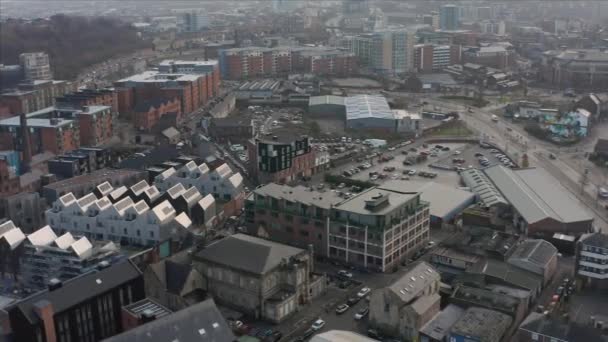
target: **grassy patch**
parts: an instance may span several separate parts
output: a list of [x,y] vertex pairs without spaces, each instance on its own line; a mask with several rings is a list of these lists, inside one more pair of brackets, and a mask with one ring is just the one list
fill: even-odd
[[473,132],[463,123],[457,123],[452,125],[444,127],[436,127],[430,135],[434,137],[439,137],[443,136],[448,137],[465,137],[473,135]]

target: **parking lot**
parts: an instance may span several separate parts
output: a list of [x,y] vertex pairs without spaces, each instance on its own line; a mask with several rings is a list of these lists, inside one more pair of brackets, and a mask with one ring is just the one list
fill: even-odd
[[502,151],[489,146],[484,148],[479,145],[467,144],[455,150],[450,154],[444,155],[437,159],[433,164],[440,167],[453,167],[457,170],[462,170],[469,168],[487,167],[499,164],[507,166],[515,167],[516,163]]

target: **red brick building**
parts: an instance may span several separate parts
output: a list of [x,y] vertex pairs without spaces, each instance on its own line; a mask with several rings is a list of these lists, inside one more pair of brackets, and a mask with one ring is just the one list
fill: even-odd
[[356,72],[357,68],[356,58],[352,53],[331,48],[319,47],[278,47],[274,48],[258,47],[248,47],[223,50],[220,53],[220,67],[223,78],[235,80],[285,74],[292,72],[305,72],[318,74],[346,75]]
[[19,84],[18,89],[12,92],[4,93],[0,95],[0,107],[7,107],[10,114],[15,115],[37,111],[55,104],[55,98],[74,91],[75,86],[71,82],[65,81],[43,80],[38,80]]
[[118,93],[112,90],[106,89],[95,90],[89,89],[86,89],[75,92],[66,94],[55,99],[57,109],[58,108],[67,108],[78,109],[87,106],[110,106],[113,113],[118,113]]
[[117,106],[120,113],[128,118],[133,113],[136,105],[148,101],[153,101],[160,98],[167,99],[177,98],[180,104],[180,115],[184,113],[190,113],[209,102],[209,100],[219,93],[220,77],[219,64],[215,61],[169,61],[160,62],[158,70],[141,73],[115,82],[117,97]]
[[157,125],[161,117],[170,113],[175,113],[179,116],[181,112],[181,104],[177,97],[169,99],[160,99],[149,101],[145,101],[136,105],[133,114],[133,123],[135,127],[141,130],[150,131]]

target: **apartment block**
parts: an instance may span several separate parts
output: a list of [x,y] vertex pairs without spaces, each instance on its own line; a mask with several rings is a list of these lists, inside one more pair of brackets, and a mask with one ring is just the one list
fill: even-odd
[[181,111],[181,104],[178,98],[174,98],[162,98],[145,101],[136,104],[133,110],[133,123],[136,128],[142,131],[149,131],[156,127],[164,115],[173,114],[177,116],[178,123]]
[[44,289],[52,278],[61,281],[66,281],[93,270],[102,262],[113,264],[124,258],[118,246],[111,242],[91,241],[85,237],[74,236],[68,232],[58,237],[49,226],[45,226],[27,235],[10,220],[0,225],[0,240],[4,240],[13,253],[20,253],[19,259],[20,265],[20,278],[26,286],[34,290]]
[[165,191],[177,184],[181,184],[185,187],[194,187],[204,194],[212,194],[217,200],[228,201],[240,197],[243,190],[243,178],[241,174],[232,170],[228,164],[224,164],[212,170],[204,163],[197,165],[193,160],[179,169],[170,168],[156,177],[154,183],[160,191]]
[[23,53],[19,55],[19,61],[24,73],[25,78],[28,80],[48,80],[52,79],[52,74],[50,66],[49,57],[47,53],[41,52],[33,52],[29,53]]
[[378,31],[350,37],[352,41],[349,45],[361,64],[366,66],[377,72],[385,74],[397,74],[409,72],[414,70],[414,47],[415,37],[413,31],[405,29],[396,29],[390,30]]
[[318,74],[347,75],[356,71],[357,67],[355,57],[352,53],[333,48],[321,47],[263,47],[250,47],[221,50],[219,57],[220,69],[223,78],[233,80],[280,75],[296,72],[304,72]]
[[99,341],[124,331],[121,318],[121,307],[136,302],[145,298],[143,276],[137,267],[128,260],[114,265],[101,265],[96,270],[65,282],[55,281],[45,290],[30,296],[4,308],[8,317],[8,323],[14,341],[37,341],[44,342],[67,341]]
[[69,81],[51,80],[37,80],[21,83],[19,84],[16,90],[0,94],[0,107],[4,106],[8,108],[8,112],[13,115],[18,115],[22,113],[28,113],[37,111],[55,104],[55,98],[62,96],[75,90],[75,84]]
[[462,55],[463,63],[471,63],[502,70],[509,69],[515,65],[515,52],[511,49],[506,48],[501,45],[491,45],[489,46],[474,47],[463,50]]
[[553,85],[563,88],[594,89],[606,89],[608,86],[608,54],[600,49],[579,49],[575,50],[557,50],[547,51],[543,53],[541,66],[542,72],[542,80]]
[[284,131],[276,131],[272,136],[257,138],[249,141],[248,151],[251,168],[251,173],[260,184],[271,182],[284,183],[311,176],[315,167],[315,151],[311,148],[309,136],[297,136],[294,132]]
[[71,92],[55,98],[55,104],[57,108],[63,108],[80,109],[86,106],[107,106],[111,107],[113,113],[118,113],[118,104],[117,93],[109,89],[100,89],[96,90],[90,89],[84,89],[76,92]]
[[249,225],[251,233],[268,237],[276,241],[302,247],[312,245],[316,254],[353,265],[383,272],[392,270],[426,245],[429,239],[429,204],[420,200],[420,193],[376,187],[350,197],[332,192],[318,192],[302,186],[293,187],[271,183],[257,189],[248,197],[245,205],[246,221]]
[[94,239],[118,242],[122,245],[153,246],[171,239],[177,239],[189,235],[188,228],[193,224],[186,213],[178,214],[168,200],[164,201],[152,207],[142,200],[135,202],[130,197],[126,197],[115,203],[111,202],[106,196],[99,198],[92,193],[77,199],[71,192],[58,199],[46,213],[47,223],[55,231],[61,234],[68,232],[74,235],[81,235]]
[[166,60],[160,63],[157,70],[149,71],[116,81],[114,85],[117,89],[118,111],[126,116],[130,116],[137,104],[161,98],[168,99],[178,98],[180,105],[180,114],[189,113],[204,105],[213,97],[219,94],[220,76],[218,61],[188,61]]

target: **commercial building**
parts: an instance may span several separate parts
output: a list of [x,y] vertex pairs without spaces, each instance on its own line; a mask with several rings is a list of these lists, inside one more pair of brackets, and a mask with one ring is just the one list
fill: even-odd
[[521,342],[548,342],[555,341],[566,342],[589,341],[605,341],[605,334],[602,334],[601,330],[594,326],[584,325],[577,322],[563,320],[543,313],[531,312],[521,324],[517,332],[516,341]]
[[451,5],[445,5],[441,6],[439,16],[440,16],[439,21],[440,21],[439,25],[441,30],[450,31],[454,31],[459,29],[460,25],[460,9],[458,6],[449,4]]
[[139,342],[162,341],[201,341],[236,342],[237,340],[233,333],[212,299],[209,299],[174,313],[159,315],[154,315],[151,321],[147,321],[136,327],[123,333],[104,340],[102,342]]
[[53,78],[50,66],[49,57],[47,53],[41,52],[32,52],[30,53],[21,53],[19,56],[19,61],[24,73],[25,79],[30,80],[50,80]]
[[271,48],[261,47],[249,47],[220,50],[219,60],[222,78],[235,80],[286,74],[297,72],[327,75],[348,75],[356,71],[357,66],[354,54],[334,48],[324,47],[299,47],[284,46]]
[[0,107],[4,106],[8,108],[9,114],[16,115],[33,112],[55,105],[55,98],[62,96],[75,90],[75,84],[69,81],[47,80],[36,80],[22,83],[19,84],[16,90],[14,90],[0,94]]
[[438,313],[420,329],[419,342],[446,342],[451,328],[460,318],[464,313],[464,309],[458,306],[450,304]]
[[389,181],[382,186],[389,189],[398,189],[405,192],[409,191],[421,193],[421,200],[430,204],[430,223],[432,227],[440,227],[445,223],[450,223],[466,208],[474,203],[475,197],[473,193],[447,186],[434,182],[426,182],[412,181],[408,182],[396,181]]
[[261,184],[272,182],[283,183],[287,183],[305,177],[310,177],[313,173],[315,165],[315,153],[311,146],[309,136],[298,136],[296,132],[282,130],[273,132],[271,136],[262,136],[249,141],[248,147],[248,151],[251,169],[250,174]]
[[350,129],[368,130],[389,133],[408,133],[414,136],[420,135],[422,131],[422,122],[421,118],[418,114],[410,113],[404,110],[391,110],[386,99],[382,96],[374,95],[356,95],[354,96],[346,97],[344,101],[346,116],[346,127]]
[[[62,281],[66,281],[93,270],[102,262],[113,264],[125,258],[120,254],[119,247],[110,242],[96,241],[92,242],[85,237],[72,236],[70,232],[58,237],[49,226],[45,226],[27,235],[10,220],[0,226],[0,240],[4,240],[14,253],[23,253],[19,256],[20,266],[20,276],[24,285],[34,290],[44,289],[52,278]],[[16,235],[21,238],[15,239]]]
[[451,328],[450,337],[450,341],[459,342],[469,341],[482,342],[499,342],[507,338],[506,333],[509,327],[513,322],[512,318],[507,315],[495,311],[482,308],[470,307],[465,313]]
[[245,207],[246,219],[253,234],[269,237],[274,240],[303,247],[312,244],[317,254],[350,264],[384,272],[391,270],[425,246],[429,239],[429,204],[420,199],[420,193],[384,187],[372,188],[348,198],[332,192],[322,192],[314,191],[302,186],[292,187],[271,183],[254,190],[247,200]]
[[415,51],[414,47],[415,39],[414,31],[407,29],[391,29],[349,37],[345,38],[349,41],[347,45],[351,47],[351,51],[356,55],[362,65],[369,67],[375,72],[390,75],[406,73],[414,70],[414,55]]
[[418,340],[420,329],[440,311],[440,298],[439,294],[440,274],[425,262],[417,262],[410,267],[405,274],[389,286],[372,291],[369,307],[369,325],[384,334],[406,340]]
[[345,110],[345,97],[332,95],[323,95],[321,96],[314,96],[310,97],[308,107],[308,115],[312,118],[336,118],[342,120],[344,120],[346,114]]
[[124,185],[130,186],[146,178],[148,173],[144,170],[122,169],[113,169],[105,168],[87,174],[59,181],[43,186],[42,194],[48,203],[53,203],[62,196],[72,192],[75,197],[82,197],[94,191],[96,186],[107,181],[117,187]]
[[162,202],[152,207],[143,200],[136,202],[130,197],[126,197],[113,204],[106,196],[99,198],[92,193],[77,199],[72,193],[68,193],[54,202],[51,208],[46,211],[47,222],[53,230],[60,233],[69,232],[75,235],[81,235],[95,239],[119,242],[123,245],[148,246],[153,246],[166,241],[177,241],[191,234],[190,228],[192,222],[186,213],[178,213],[168,200]]
[[177,27],[180,32],[199,32],[209,27],[210,23],[209,16],[201,11],[189,10],[177,14]]
[[588,89],[606,89],[608,86],[608,53],[602,50],[596,49],[581,49],[577,50],[568,50],[562,51],[558,50],[548,51],[544,52],[542,58],[542,80],[556,86],[563,88]]
[[465,48],[462,52],[462,59],[463,63],[471,63],[502,70],[509,69],[515,65],[515,51],[502,45],[495,45]]
[[137,104],[147,101],[163,98],[168,99],[178,98],[180,105],[180,114],[189,113],[208,103],[210,99],[219,93],[220,75],[218,62],[214,60],[206,61],[195,61],[165,60],[159,64],[157,70],[149,71],[116,81],[113,85],[117,88],[118,110],[121,114],[132,114]]
[[145,297],[143,279],[142,275],[138,268],[128,260],[114,265],[100,267],[99,269],[65,282],[53,282],[49,289],[37,293],[13,304],[3,309],[8,316],[12,338],[16,341],[40,341],[44,342],[61,341],[97,341],[114,335],[123,331],[121,316],[121,307],[138,301]]
[[485,174],[510,204],[513,212],[513,226],[529,236],[550,236],[556,233],[561,233],[573,235],[579,235],[592,231],[593,218],[565,188],[558,183],[550,180],[551,176],[540,169],[533,169],[512,170],[501,165],[497,165],[483,169]]
[[[77,109],[63,109],[52,107],[29,113],[25,115],[29,134],[31,153],[35,154],[47,151],[57,154],[65,153],[83,146],[94,146],[105,143],[114,135],[114,116],[109,106],[88,106]],[[12,149],[21,150],[24,139],[21,128],[22,122],[19,116],[0,120],[0,139]]]
[[277,243],[243,234],[235,234],[213,243],[194,253],[193,258],[195,266],[205,278],[208,290],[219,303],[237,309],[254,317],[278,323],[299,309],[302,305],[311,301],[312,297],[311,289],[313,265],[312,256],[309,251]]
[[583,287],[598,288],[608,288],[608,235],[600,233],[587,234],[582,236],[577,243],[576,250],[575,274],[577,279],[579,279]]
[[532,272],[523,269],[505,262],[493,259],[486,259],[479,261],[474,265],[465,271],[465,279],[476,279],[486,285],[495,285],[509,287],[530,292],[530,302],[534,301],[540,293],[543,285],[543,277]]
[[557,248],[547,241],[539,239],[528,239],[519,243],[507,261],[510,264],[525,270],[535,273],[543,278],[543,286],[547,285],[554,275],[557,268],[557,257],[558,252]]
[[243,144],[255,136],[253,121],[251,118],[234,117],[228,117],[224,118],[212,118],[207,128],[208,135],[216,141],[220,143]]
[[475,194],[478,204],[487,209],[492,210],[507,208],[509,204],[508,202],[488,177],[483,170],[472,168],[461,172],[460,175],[464,185],[470,189]]
[[463,48],[459,45],[439,45],[426,43],[428,44],[418,44],[414,46],[415,51],[414,54],[414,68],[419,72],[432,72],[440,71],[450,65],[461,63],[461,50]]

